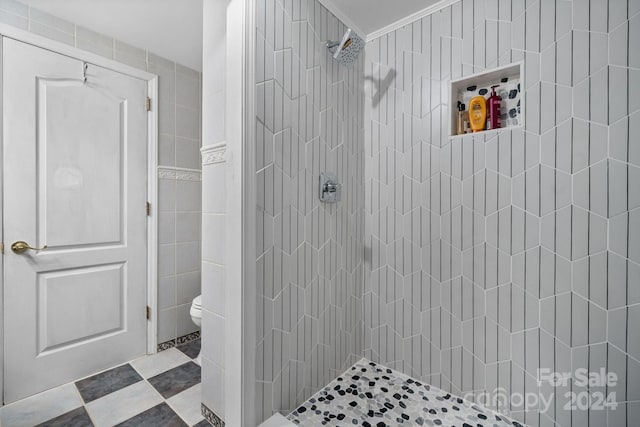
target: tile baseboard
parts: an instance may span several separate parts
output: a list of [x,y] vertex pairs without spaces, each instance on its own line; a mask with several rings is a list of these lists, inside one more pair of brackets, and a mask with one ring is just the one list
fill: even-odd
[[212,426],[217,427],[225,427],[225,422],[204,404],[201,404],[201,411],[206,421],[208,421]]
[[199,339],[201,334],[200,331],[197,331],[177,338],[172,340],[166,341],[162,343],[158,344],[157,349],[158,352],[170,349],[179,345],[182,345],[195,340]]

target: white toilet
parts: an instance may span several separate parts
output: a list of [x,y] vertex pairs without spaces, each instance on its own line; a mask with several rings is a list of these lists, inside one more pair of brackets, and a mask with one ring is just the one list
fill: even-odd
[[[199,295],[193,299],[192,304],[190,309],[190,313],[192,320],[197,326],[201,328],[202,320],[202,299],[201,295]],[[195,361],[199,365],[201,366],[201,351],[200,351]]]

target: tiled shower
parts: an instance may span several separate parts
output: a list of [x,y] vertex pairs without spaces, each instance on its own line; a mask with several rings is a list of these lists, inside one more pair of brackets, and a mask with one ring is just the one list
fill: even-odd
[[[333,60],[325,42],[342,38],[348,26],[323,6],[330,0],[256,0],[255,5],[255,154],[256,214],[255,235],[256,340],[246,351],[255,353],[255,420],[261,421],[278,412],[299,419],[315,416],[302,403],[329,385],[338,387],[345,378],[361,387],[373,387],[363,377],[353,378],[352,365],[372,373],[391,368],[390,376],[437,387],[503,413],[528,426],[632,426],[640,416],[640,348],[635,327],[640,321],[640,193],[634,184],[640,179],[640,100],[640,0],[448,0],[400,28],[366,37],[366,48],[349,68]],[[236,272],[227,230],[234,227],[230,199],[237,177],[225,173],[239,162],[233,139],[234,113],[225,103],[232,91],[220,42],[230,47],[216,15],[215,50],[206,85],[198,71],[12,0],[0,0],[0,22],[159,75],[158,172],[158,342],[161,350],[198,336],[188,309],[203,284],[203,391],[192,389],[185,400],[196,402],[193,421],[201,419],[200,401],[208,418],[233,424],[228,390],[238,388],[228,345],[234,330]],[[450,83],[509,65],[522,68],[522,127],[450,137],[455,107]],[[614,385],[581,385],[576,378],[555,386],[539,379],[540,371],[574,374],[578,371],[615,373]],[[319,176],[334,172],[341,186],[341,200],[333,205],[319,202]],[[618,406],[571,410],[577,394],[614,396]],[[510,397],[535,394],[552,400],[529,406],[517,399],[485,401],[486,392]],[[156,360],[178,357],[170,365],[188,364],[199,379],[199,371],[181,349],[162,352]],[[217,192],[202,192],[201,146],[204,142],[205,181],[218,185]],[[202,119],[203,86],[210,113]],[[160,370],[137,380],[141,387]],[[234,2],[218,2],[222,10]]]
[[[256,172],[258,200],[256,244],[257,308],[258,322],[256,356],[257,394],[259,418],[269,416],[274,409],[291,409],[360,358],[362,346],[362,277],[363,273],[364,191],[363,174],[364,98],[363,93],[364,75],[361,61],[351,69],[342,68],[326,54],[322,41],[339,37],[347,29],[317,2],[288,2],[287,7],[276,1],[258,2],[256,69],[257,94],[256,125],[257,141]],[[318,176],[324,171],[337,173],[342,183],[342,202],[335,204],[321,204],[318,198]]]
[[[346,27],[316,0],[258,1],[256,46],[257,228],[258,315],[257,362],[258,419],[291,411],[362,356],[471,400],[500,388],[509,394],[537,393],[555,396],[546,411],[509,402],[498,409],[529,425],[629,425],[640,413],[640,350],[630,332],[640,317],[640,225],[639,194],[633,185],[640,176],[638,125],[640,74],[640,4],[636,1],[495,0],[454,2],[395,31],[369,41],[363,54],[351,69],[336,65],[324,46],[324,41],[340,39]],[[449,81],[508,64],[524,63],[524,127],[449,138]],[[575,382],[557,386],[537,382],[538,369],[571,373],[581,368],[597,373],[602,368],[619,376],[616,386],[590,386],[588,392],[616,393],[617,409],[570,411],[570,394],[586,390]],[[320,204],[317,195],[320,172],[336,172],[343,184],[343,200],[335,205]]]

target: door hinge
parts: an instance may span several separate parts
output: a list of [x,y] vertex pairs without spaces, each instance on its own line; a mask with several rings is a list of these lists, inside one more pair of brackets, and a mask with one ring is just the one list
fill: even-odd
[[149,97],[147,97],[145,103],[145,107],[147,112],[151,111],[151,98]]
[[146,204],[146,215],[149,216],[150,216],[151,212],[151,206],[150,202],[147,201]]
[[146,319],[149,320],[150,318],[150,307],[148,306],[147,305],[145,311]]
[[3,254],[4,254],[4,243],[2,242],[0,242],[0,253]]

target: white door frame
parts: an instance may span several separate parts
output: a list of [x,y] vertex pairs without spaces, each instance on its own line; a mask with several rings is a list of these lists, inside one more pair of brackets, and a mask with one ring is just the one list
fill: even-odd
[[[157,260],[158,256],[157,239],[158,226],[157,193],[158,107],[158,76],[152,73],[138,69],[105,57],[70,46],[5,24],[0,23],[0,36],[9,38],[121,73],[136,78],[147,81],[148,89],[148,95],[153,101],[151,110],[148,115],[147,192],[148,201],[151,207],[150,214],[147,218],[147,305],[151,308],[149,319],[147,323],[147,354],[157,353]],[[4,303],[3,296],[0,305],[0,379],[0,407],[4,401]],[[0,120],[0,183],[0,224],[4,224],[3,212],[2,179],[2,155],[3,151],[2,130],[3,122]],[[0,293],[4,296],[4,257],[0,263]],[[4,241],[4,230],[1,229],[0,241],[4,242],[5,252],[9,244]],[[0,102],[0,114],[2,107],[2,102]],[[0,87],[0,95],[3,88]]]

